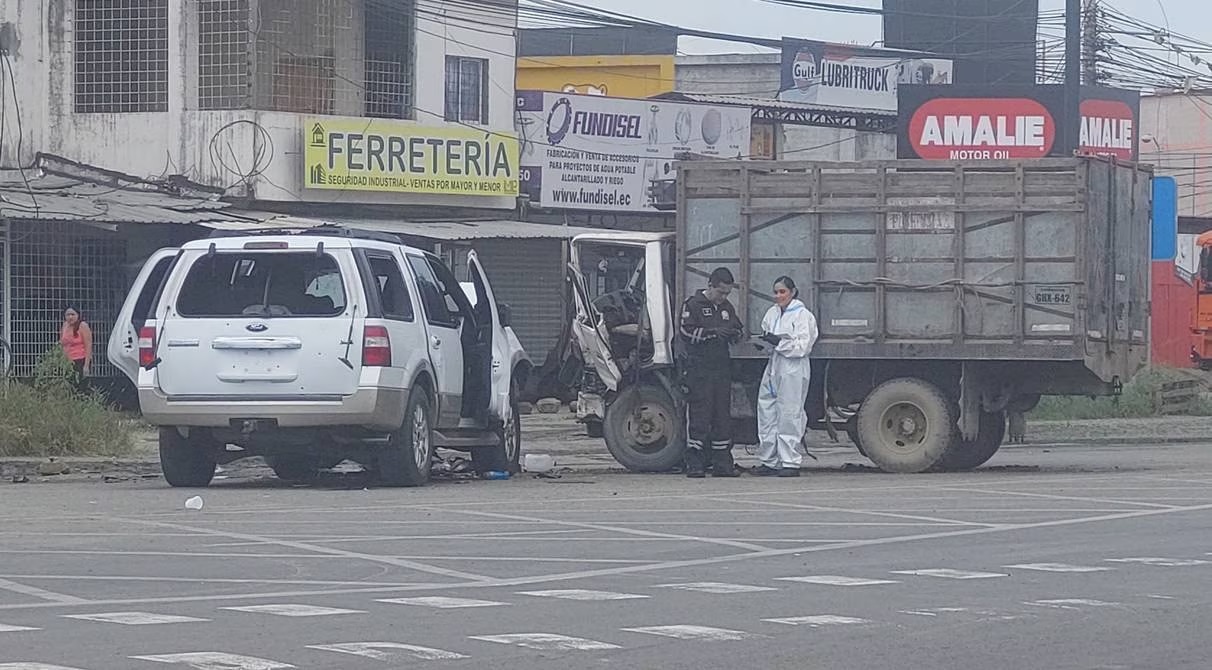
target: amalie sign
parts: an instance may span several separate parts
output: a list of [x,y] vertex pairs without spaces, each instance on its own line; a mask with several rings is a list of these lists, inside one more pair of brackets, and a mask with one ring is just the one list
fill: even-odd
[[[900,96],[900,135],[898,139],[899,157],[935,160],[1007,160],[1039,158],[1072,154],[1060,123],[1064,108],[1061,88],[1056,86],[913,86],[902,89]],[[1083,90],[1081,130],[1078,145],[1080,154],[1108,156],[1127,161],[1135,160],[1137,153],[1137,120],[1139,116],[1139,98],[1136,93],[1104,88],[1088,87]]]

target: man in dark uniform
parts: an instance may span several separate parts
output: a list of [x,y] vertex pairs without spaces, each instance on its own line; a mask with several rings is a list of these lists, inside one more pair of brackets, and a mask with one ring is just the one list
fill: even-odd
[[736,282],[728,268],[718,268],[711,273],[708,287],[687,299],[682,308],[680,330],[686,353],[685,364],[685,377],[688,388],[688,429],[685,471],[689,478],[704,478],[709,450],[712,475],[718,477],[738,477],[732,454],[731,390],[729,345],[743,339],[744,327],[735,309],[728,299]]

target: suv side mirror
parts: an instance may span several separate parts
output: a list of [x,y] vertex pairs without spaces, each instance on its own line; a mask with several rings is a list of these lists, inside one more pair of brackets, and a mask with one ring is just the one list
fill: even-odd
[[510,305],[505,303],[498,303],[497,308],[498,313],[502,328],[503,327],[512,327],[512,309]]

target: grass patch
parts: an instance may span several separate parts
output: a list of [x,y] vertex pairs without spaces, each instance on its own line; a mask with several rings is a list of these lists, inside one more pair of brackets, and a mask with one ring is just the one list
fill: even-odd
[[[1191,379],[1191,377],[1178,370],[1167,368],[1153,368],[1138,375],[1124,387],[1121,396],[1092,398],[1080,396],[1052,396],[1044,397],[1037,408],[1030,413],[1031,418],[1037,420],[1091,420],[1121,418],[1148,418],[1162,416],[1155,402],[1155,394],[1166,383]],[[1212,416],[1212,401],[1202,394],[1184,414],[1190,416]]]
[[0,457],[98,456],[109,457],[127,454],[133,449],[134,422],[111,410],[99,395],[78,393],[75,386],[74,369],[57,349],[38,363],[33,384],[11,383],[6,389],[0,389]]

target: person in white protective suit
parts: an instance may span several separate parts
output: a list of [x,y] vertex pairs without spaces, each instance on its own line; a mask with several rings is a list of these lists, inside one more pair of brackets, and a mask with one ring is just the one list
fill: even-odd
[[786,276],[778,278],[774,285],[775,306],[767,312],[762,322],[763,340],[774,349],[762,379],[758,400],[758,428],[760,443],[758,454],[761,464],[751,472],[759,476],[799,477],[802,457],[798,449],[807,428],[806,400],[809,390],[811,364],[808,357],[819,335],[816,318],[798,297],[798,291],[793,280]]

